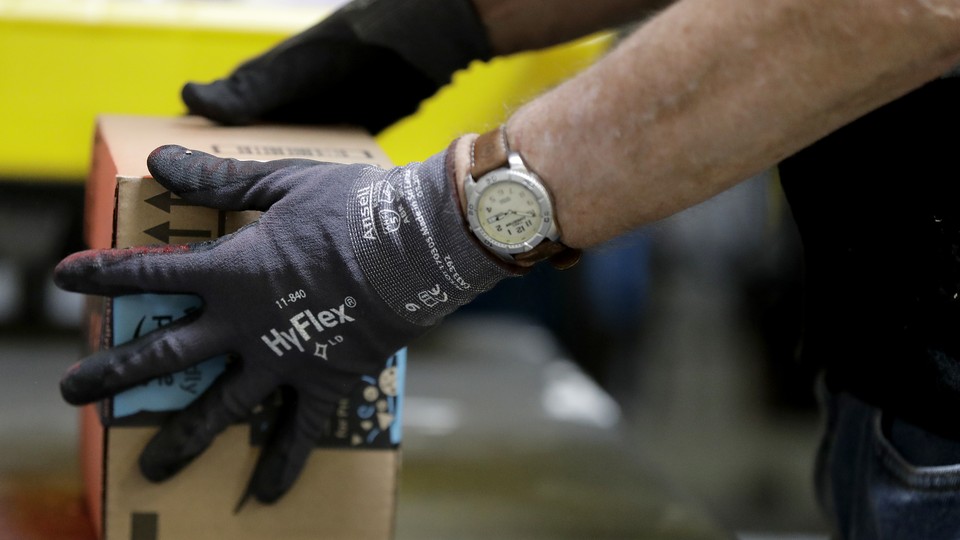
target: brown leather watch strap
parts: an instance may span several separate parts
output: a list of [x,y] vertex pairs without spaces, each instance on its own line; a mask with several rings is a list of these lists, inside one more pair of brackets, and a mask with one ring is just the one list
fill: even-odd
[[509,150],[505,129],[502,125],[499,129],[486,132],[478,137],[473,144],[470,173],[473,179],[477,179],[489,172],[507,165]]
[[513,255],[515,263],[525,267],[532,266],[544,260],[548,260],[556,268],[562,270],[572,267],[580,260],[582,254],[581,250],[577,249],[571,248],[559,242],[545,239],[530,251]]
[[[474,141],[471,157],[470,177],[475,180],[496,169],[508,166],[508,157],[510,150],[506,135],[505,126],[501,125],[498,129],[489,131],[481,135]],[[544,260],[549,260],[552,265],[559,269],[570,268],[580,260],[582,250],[570,248],[558,241],[546,239],[529,251],[512,255],[513,263],[523,267],[530,267]]]

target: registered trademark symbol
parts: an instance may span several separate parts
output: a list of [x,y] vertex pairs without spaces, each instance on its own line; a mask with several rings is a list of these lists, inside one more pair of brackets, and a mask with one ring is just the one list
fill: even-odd
[[351,296],[349,296],[345,298],[344,303],[347,307],[352,308],[356,307],[357,303],[355,299]]

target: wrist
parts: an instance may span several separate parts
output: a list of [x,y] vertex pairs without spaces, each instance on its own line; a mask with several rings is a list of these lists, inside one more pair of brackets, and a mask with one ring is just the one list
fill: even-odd
[[454,179],[458,205],[465,218],[472,238],[482,245],[486,252],[513,267],[527,268],[547,259],[557,268],[564,269],[574,265],[580,259],[580,251],[564,245],[560,240],[561,232],[555,213],[555,204],[549,189],[536,172],[528,167],[521,154],[511,147],[504,125],[495,130],[483,134],[464,137],[451,145],[452,163],[450,176]]
[[371,168],[359,178],[354,190],[357,205],[349,218],[354,252],[365,276],[384,302],[406,321],[422,326],[430,326],[503,279],[517,273],[499,264],[474,241],[466,227],[458,204],[455,185],[451,185],[453,161],[448,150],[424,161],[385,171]]

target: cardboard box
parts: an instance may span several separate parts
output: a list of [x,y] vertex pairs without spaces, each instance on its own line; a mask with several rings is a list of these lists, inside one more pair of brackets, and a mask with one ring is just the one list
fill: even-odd
[[[364,380],[338,405],[330,435],[313,451],[305,470],[291,491],[273,506],[249,501],[238,513],[234,512],[255,464],[264,423],[270,419],[270,403],[264,404],[249,423],[230,426],[202,456],[176,476],[161,484],[152,484],[141,477],[136,463],[140,452],[164,416],[190,402],[224,369],[225,358],[214,358],[181,373],[158,379],[95,406],[87,406],[82,413],[81,452],[86,499],[100,537],[106,540],[281,539],[384,539],[392,537],[395,513],[405,350],[385,360],[381,379]],[[347,163],[366,162],[388,167],[390,162],[368,134],[351,128],[310,128],[283,126],[219,127],[197,117],[161,118],[102,115],[98,120],[90,175],[87,187],[85,234],[90,248],[108,248],[171,242],[177,243],[216,238],[258,218],[255,212],[224,212],[186,204],[150,178],[144,159],[156,147],[170,142],[224,157],[258,160],[297,157]],[[111,299],[89,299],[87,342],[91,350],[120,343],[178,318],[199,305],[199,299],[189,295],[137,295]]]

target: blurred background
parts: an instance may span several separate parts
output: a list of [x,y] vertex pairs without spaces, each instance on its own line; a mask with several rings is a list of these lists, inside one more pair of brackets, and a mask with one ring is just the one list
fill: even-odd
[[[816,373],[798,363],[800,246],[774,171],[769,171],[699,206],[588,252],[580,265],[564,273],[541,267],[524,278],[506,281],[410,348],[398,537],[405,538],[517,538],[668,538],[825,539],[827,529],[815,506],[811,474],[820,426],[813,391]],[[28,484],[70,491],[76,483],[76,412],[59,400],[59,374],[80,357],[82,299],[52,286],[51,269],[64,255],[83,248],[83,190],[96,114],[182,115],[178,89],[187,80],[209,81],[323,17],[342,1],[0,0],[0,273],[0,525]],[[616,32],[549,49],[473,65],[414,114],[376,137],[395,163],[427,158],[460,133],[490,129],[526,100],[590,64],[616,41]]]

